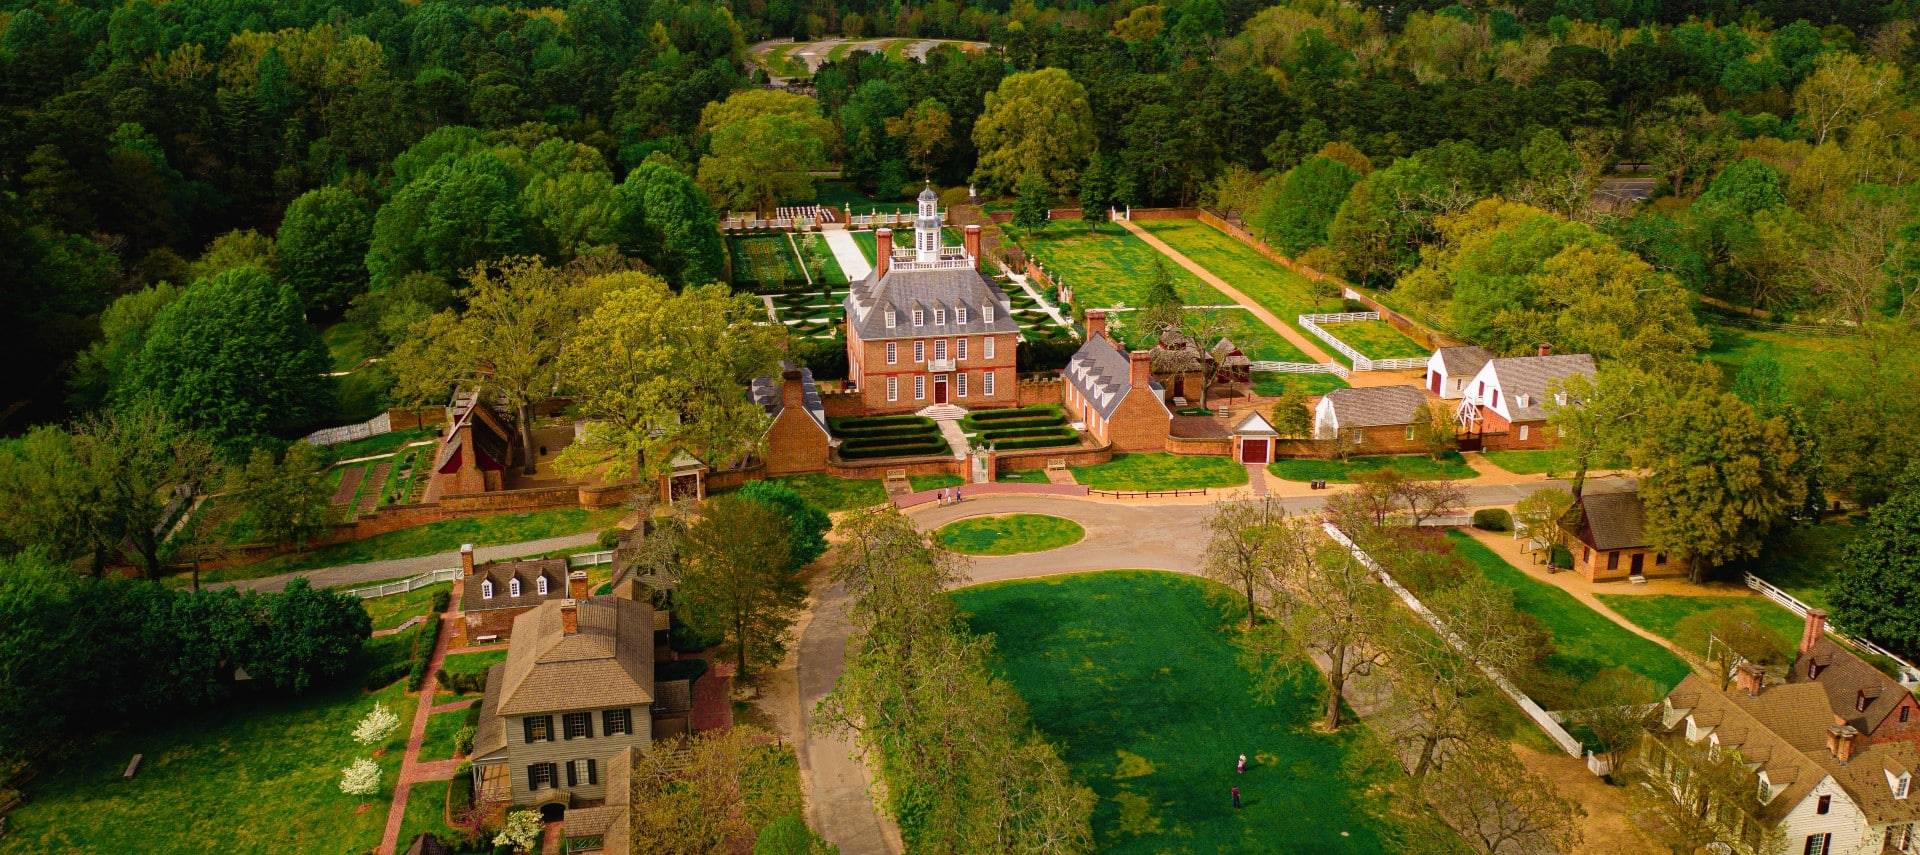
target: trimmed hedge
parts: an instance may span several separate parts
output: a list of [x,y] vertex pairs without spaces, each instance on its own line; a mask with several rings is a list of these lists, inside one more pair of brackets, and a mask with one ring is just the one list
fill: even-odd
[[962,424],[962,429],[986,432],[1005,429],[1060,426],[1066,423],[1065,418],[1053,417],[1039,417],[1035,418],[1011,419],[996,420],[971,424]]
[[842,448],[860,449],[893,445],[944,444],[944,438],[938,433],[920,434],[844,438],[842,442]]
[[845,459],[864,459],[884,457],[923,456],[949,453],[950,449],[943,439],[936,438],[930,442],[853,447],[843,444],[840,450],[841,457]]
[[939,434],[938,425],[930,424],[925,426],[911,425],[852,428],[845,428],[835,431],[840,437],[851,439],[877,437],[901,437]]
[[1512,520],[1511,515],[1507,510],[1496,508],[1486,508],[1475,511],[1472,516],[1472,523],[1473,527],[1492,532],[1506,532],[1512,530]]
[[427,668],[436,645],[442,622],[436,618],[426,622],[420,634],[416,636],[412,653],[412,661],[408,673],[408,683],[409,691],[419,691],[423,685],[427,675]]
[[479,693],[484,691],[487,671],[472,673],[449,673],[443,668],[437,672],[437,680],[440,687],[462,694]]
[[923,416],[908,414],[897,415],[848,417],[837,417],[829,420],[829,426],[835,431],[873,427],[908,425],[927,425],[937,427],[933,420]]
[[1573,559],[1571,551],[1567,547],[1560,545],[1556,545],[1551,548],[1550,555],[1550,563],[1554,568],[1571,570],[1573,566]]
[[982,432],[982,438],[989,441],[997,441],[1004,438],[1026,437],[1058,434],[1063,430],[1063,426],[1056,425],[1023,427],[990,430]]
[[431,601],[431,610],[430,615],[437,618],[437,616],[446,612],[450,603],[450,590],[444,590],[435,593]]
[[1065,415],[1064,410],[1058,406],[1045,404],[1014,408],[973,411],[967,416],[974,421],[994,421],[1006,419],[1020,419],[1041,416],[1054,416],[1064,419]]
[[1026,437],[994,442],[995,449],[1004,451],[1021,449],[1076,445],[1079,441],[1078,433],[1070,429],[1062,428],[1057,435],[1044,437]]

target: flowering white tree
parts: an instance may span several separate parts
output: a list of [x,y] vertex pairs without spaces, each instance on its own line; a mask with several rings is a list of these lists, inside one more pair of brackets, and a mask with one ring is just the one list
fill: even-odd
[[539,843],[542,830],[542,826],[539,815],[532,811],[515,811],[507,815],[502,829],[493,840],[494,845],[509,845],[519,852],[532,852]]
[[378,702],[360,721],[353,731],[353,738],[362,745],[373,745],[386,741],[399,724],[398,717],[383,704]]
[[360,758],[342,771],[341,789],[344,793],[363,796],[372,795],[378,792],[380,787],[381,771],[378,765],[370,758]]

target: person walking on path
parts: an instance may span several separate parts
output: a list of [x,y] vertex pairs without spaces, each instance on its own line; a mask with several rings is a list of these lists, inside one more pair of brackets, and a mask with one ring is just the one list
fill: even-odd
[[1231,787],[1231,794],[1233,807],[1237,810],[1242,808],[1242,800],[1240,790],[1237,786]]
[[1242,774],[1245,772],[1247,764],[1247,758],[1245,754],[1240,754],[1236,766],[1236,772]]

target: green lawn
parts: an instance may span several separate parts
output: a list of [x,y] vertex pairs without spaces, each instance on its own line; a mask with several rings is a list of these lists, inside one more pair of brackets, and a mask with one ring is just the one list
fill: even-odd
[[467,717],[467,710],[464,709],[434,714],[429,717],[422,746],[420,760],[427,761],[453,759],[456,752],[455,738],[458,732],[465,724]]
[[411,443],[433,440],[437,435],[437,429],[430,428],[396,431],[328,446],[328,450],[333,460],[347,460],[376,455],[392,453]]
[[1861,530],[1845,519],[1814,526],[1794,526],[1776,535],[1753,563],[1751,569],[1754,574],[1784,590],[1810,607],[1828,609],[1827,588],[1839,568],[1842,550]]
[[1283,322],[1297,327],[1297,316],[1301,314],[1339,312],[1343,303],[1337,297],[1317,297],[1312,292],[1310,282],[1304,277],[1274,262],[1232,237],[1198,220],[1156,220],[1137,224],[1281,318]]
[[373,363],[351,373],[331,379],[334,384],[334,407],[329,411],[319,414],[317,427],[334,426],[363,422],[389,409],[394,403],[391,392],[395,379],[384,363]]
[[[1738,609],[1776,634],[1786,648],[1791,649],[1797,644],[1802,630],[1802,620],[1785,609],[1760,597],[1597,594],[1604,604],[1641,627],[1671,641],[1676,640],[1675,629],[1684,618],[1700,612],[1722,608]],[[1689,651],[1704,658],[1705,651]]]
[[995,477],[995,481],[999,483],[1013,483],[1046,484],[1051,483],[1044,470],[1036,469],[1012,471],[998,473]]
[[1017,242],[1049,272],[1072,288],[1077,306],[1084,308],[1109,307],[1122,304],[1133,307],[1145,306],[1156,258],[1164,264],[1181,299],[1187,305],[1226,305],[1234,302],[1118,225],[1104,223],[1098,231],[1090,231],[1085,221],[1053,221],[1043,228],[1019,234]]
[[445,819],[445,813],[451,782],[446,780],[417,782],[411,786],[398,842],[401,847],[409,845],[413,839],[422,833],[438,833],[444,838],[450,836]]
[[1179,456],[1166,453],[1118,454],[1108,463],[1071,467],[1072,475],[1077,482],[1096,490],[1121,491],[1184,490],[1241,486],[1247,483],[1247,473],[1242,465],[1224,457],[1202,456]]
[[1281,459],[1269,464],[1269,473],[1283,480],[1301,482],[1320,480],[1339,483],[1350,483],[1357,474],[1392,468],[1409,477],[1424,480],[1451,480],[1473,478],[1476,473],[1458,452],[1448,452],[1437,460],[1425,455],[1400,455],[1356,457],[1343,462],[1330,459]]
[[363,324],[356,321],[341,320],[321,330],[321,337],[329,353],[331,361],[331,370],[338,371],[351,370],[366,358],[373,356],[377,345],[371,331]]
[[771,75],[782,77],[807,77],[809,73],[804,62],[793,56],[792,52],[803,46],[800,42],[773,46],[763,57],[763,63]]
[[[1252,361],[1313,362],[1306,354],[1246,309],[1207,310],[1191,309],[1185,314],[1191,316],[1207,316],[1219,318],[1223,324],[1223,334],[1235,344]],[[1130,342],[1151,345],[1151,342],[1140,342],[1130,336]]]
[[1541,676],[1520,681],[1523,689],[1549,709],[1564,709],[1574,700],[1572,692],[1605,667],[1624,667],[1649,679],[1664,693],[1689,673],[1689,666],[1671,651],[1628,630],[1585,605],[1564,590],[1531,577],[1464,533],[1451,530],[1447,535],[1458,554],[1490,580],[1512,591],[1515,608],[1538,619],[1552,638],[1555,651],[1543,664]]
[[1432,353],[1383,320],[1365,320],[1358,321],[1321,324],[1322,329],[1331,334],[1366,357],[1377,360],[1388,359],[1426,357]]
[[[237,852],[366,852],[378,845],[415,702],[399,680],[373,695],[362,691],[358,672],[333,686],[320,688],[302,697],[245,699],[170,723],[130,722],[129,730],[77,748],[75,756],[38,777],[26,791],[27,802],[9,818],[9,834],[0,838],[0,853],[99,852],[162,855],[218,850]],[[351,739],[353,724],[378,701],[383,701],[402,721],[378,762],[384,771],[381,793],[367,798],[345,795],[337,788],[341,769],[372,752]],[[369,643],[370,662],[404,657],[417,630]],[[130,756],[144,754],[140,770],[131,782],[121,778]]]
[[1287,388],[1294,388],[1309,396],[1319,396],[1335,389],[1347,388],[1349,384],[1338,375],[1321,373],[1301,374],[1270,372],[1255,372],[1252,377],[1255,393],[1262,396],[1275,397],[1284,394]]
[[1051,515],[1023,513],[965,518],[943,526],[936,532],[941,544],[952,551],[975,555],[1004,555],[1042,551],[1063,547],[1080,541],[1085,535],[1084,529],[1074,521]]
[[[1208,582],[1155,572],[1115,571],[966,588],[953,594],[975,632],[995,635],[999,671],[1028,702],[1037,728],[1057,745],[1076,778],[1099,794],[1092,822],[1098,851],[1119,853],[1310,852],[1391,852],[1391,813],[1405,797],[1405,779],[1368,727],[1354,724],[1330,735],[1315,729],[1324,682],[1301,654],[1280,663],[1271,693],[1260,693],[1232,638],[1233,612],[1209,597]],[[1229,787],[1240,787],[1245,807],[1237,812],[1230,804]],[[1234,774],[1234,759],[1243,752],[1250,760],[1246,774]]]
[[[869,263],[873,263],[877,255],[877,233],[873,228],[849,232],[862,251],[863,255]],[[942,243],[946,246],[960,246],[964,237],[952,227],[942,227]],[[894,244],[896,248],[905,245],[910,247],[913,241],[911,228],[894,228]],[[882,213],[889,211],[889,206],[869,204],[868,208],[863,208],[856,204],[853,209],[854,216],[864,216],[876,210]],[[910,211],[913,206],[909,204],[904,207]]]
[[822,260],[821,278],[827,283],[834,286],[847,286],[848,279],[824,237],[817,233],[809,233],[802,238],[803,248],[810,247]]
[[[452,582],[443,582],[422,587],[408,592],[361,600],[363,607],[372,619],[372,625],[375,630],[396,626],[415,616],[425,615],[430,608],[433,595],[442,592],[450,592]],[[353,587],[366,587],[366,585],[354,585]]]
[[941,475],[910,475],[908,479],[911,489],[917,491],[935,490],[960,486],[967,482],[957,475],[943,474]]
[[454,653],[443,657],[441,670],[451,675],[482,674],[494,665],[505,662],[507,650],[504,646],[499,649],[465,653]]
[[325,547],[305,553],[281,556],[252,564],[202,573],[202,582],[232,581],[369,561],[420,556],[456,550],[463,544],[489,545],[506,544],[611,528],[625,513],[624,509],[586,510],[574,507],[553,510],[507,514],[449,520],[384,533],[362,540]]
[[1711,344],[1704,356],[1722,366],[1730,377],[1748,362],[1762,355],[1770,357],[1778,363],[1789,381],[1794,375],[1835,369],[1843,359],[1848,342],[1830,335],[1743,329],[1708,323],[1707,328],[1711,336]]
[[883,483],[875,479],[844,479],[818,473],[770,478],[768,480],[789,487],[813,504],[827,511],[840,511],[875,506],[887,500]]

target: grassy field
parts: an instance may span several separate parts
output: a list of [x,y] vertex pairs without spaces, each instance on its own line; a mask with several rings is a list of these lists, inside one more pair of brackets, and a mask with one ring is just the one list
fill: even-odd
[[397,452],[401,447],[413,443],[432,440],[438,435],[435,427],[400,431],[396,431],[328,446],[328,450],[333,460],[346,460],[369,456]]
[[422,833],[435,833],[448,836],[445,814],[451,781],[442,780],[417,782],[411,785],[406,808],[398,840],[401,847],[409,845],[413,839]]
[[375,630],[396,626],[415,616],[425,615],[430,608],[433,595],[443,592],[450,592],[452,582],[443,582],[422,587],[408,592],[361,600],[364,609],[372,620],[372,626]]
[[1001,483],[1012,483],[1045,484],[1051,483],[1043,470],[1032,469],[1028,470],[1011,471],[998,473],[995,477],[995,481]]
[[1605,667],[1624,667],[1651,680],[1664,693],[1689,673],[1689,666],[1671,651],[1626,629],[1582,603],[1562,589],[1529,576],[1468,535],[1453,530],[1447,534],[1459,554],[1488,579],[1512,591],[1515,608],[1538,619],[1552,638],[1555,651],[1543,664],[1543,674],[1534,679],[1521,681],[1523,689],[1550,709],[1563,709],[1573,702],[1572,691]]
[[[92,852],[161,855],[210,852],[365,852],[379,843],[407,732],[399,727],[384,746],[382,791],[366,798],[343,794],[337,786],[342,768],[371,752],[350,737],[354,723],[379,700],[407,723],[413,718],[415,700],[404,692],[404,680],[371,694],[360,689],[362,671],[299,698],[238,699],[221,708],[168,723],[131,722],[129,730],[78,748],[72,758],[34,780],[24,805],[9,817],[9,834],[0,838],[0,853]],[[416,630],[369,643],[368,662],[405,658]],[[134,779],[121,779],[130,756],[145,755]]]
[[[1097,850],[1118,853],[1201,852],[1389,852],[1390,813],[1405,783],[1397,767],[1368,728],[1353,725],[1329,735],[1314,727],[1324,681],[1303,655],[1278,664],[1279,677],[1270,694],[1260,693],[1231,636],[1234,616],[1210,597],[1206,582],[1170,574],[1120,571],[966,588],[953,594],[975,631],[995,635],[1001,673],[1029,703],[1036,726],[1059,747],[1075,776],[1099,794],[1093,820]],[[1237,812],[1230,804],[1229,787],[1239,786],[1246,806]],[[1234,774],[1234,759],[1243,752],[1250,760],[1246,774]]]
[[338,544],[298,554],[277,557],[252,564],[203,572],[202,582],[233,581],[340,565],[389,559],[414,557],[456,550],[463,544],[487,545],[506,544],[599,530],[613,526],[626,512],[620,508],[590,511],[575,507],[552,510],[455,519],[397,530],[354,542]]
[[803,46],[801,43],[774,45],[763,57],[763,64],[772,76],[787,77],[805,77],[810,76],[805,63],[792,55],[795,50]]
[[911,488],[914,492],[962,486],[965,482],[960,476],[945,474],[940,475],[909,475],[908,480]]
[[331,371],[346,371],[354,368],[367,358],[376,355],[376,344],[371,330],[358,321],[341,320],[321,330],[321,337],[329,353],[331,361]]
[[1072,288],[1077,305],[1083,308],[1108,307],[1123,304],[1133,307],[1145,306],[1156,258],[1164,264],[1181,299],[1187,305],[1225,305],[1234,302],[1121,227],[1108,224],[1093,232],[1083,221],[1059,221],[1020,235],[1017,242],[1051,274]]
[[1247,483],[1247,473],[1242,465],[1223,457],[1178,456],[1165,453],[1118,454],[1108,463],[1070,467],[1075,481],[1096,490],[1121,491],[1184,490],[1241,486]]
[[1278,316],[1287,324],[1297,326],[1297,315],[1339,311],[1342,304],[1336,297],[1315,297],[1306,278],[1274,262],[1230,236],[1197,220],[1159,220],[1139,223],[1145,229]]
[[815,505],[827,511],[841,511],[874,506],[887,500],[882,481],[870,479],[844,479],[818,473],[771,478],[767,480],[787,486]]
[[810,247],[822,260],[820,278],[830,285],[842,288],[848,284],[848,278],[836,259],[830,247],[823,236],[817,233],[809,233],[801,239],[804,247]]
[[[1432,353],[1383,320],[1365,320],[1346,322],[1320,324],[1323,329],[1368,358],[1377,360],[1386,359],[1424,357]],[[1345,358],[1336,354],[1336,358]]]
[[1084,529],[1074,521],[1055,516],[1040,514],[1017,513],[962,519],[943,526],[936,533],[941,544],[952,551],[975,555],[1006,555],[1055,549],[1080,541],[1085,535]]
[[1748,362],[1763,355],[1770,357],[1780,365],[1787,380],[1798,374],[1832,369],[1842,360],[1848,344],[1844,339],[1826,335],[1742,329],[1709,323],[1706,327],[1711,335],[1711,344],[1704,356],[1724,368],[1729,376],[1736,374]]
[[[1702,596],[1597,594],[1598,598],[1605,604],[1640,627],[1671,641],[1676,641],[1675,629],[1682,620],[1696,613],[1721,608],[1731,608],[1746,613],[1757,623],[1771,630],[1789,650],[1797,644],[1802,630],[1802,620],[1790,612],[1762,598],[1739,596]],[[1705,650],[1688,651],[1695,655],[1704,656]]]
[[1845,519],[1814,526],[1801,526],[1790,528],[1775,536],[1750,569],[1754,574],[1779,587],[1809,606],[1828,609],[1827,588],[1840,566],[1842,550],[1861,530]]
[[1295,388],[1307,395],[1314,396],[1323,395],[1335,389],[1346,388],[1350,385],[1338,375],[1321,373],[1307,374],[1298,374],[1271,372],[1255,372],[1252,377],[1255,394],[1272,397],[1283,395],[1288,388]]
[[1221,318],[1225,324],[1224,334],[1250,359],[1256,361],[1313,362],[1301,350],[1248,311],[1243,309],[1225,309],[1221,310],[1187,310],[1188,315],[1204,314]]
[[1412,478],[1427,480],[1443,479],[1448,480],[1472,478],[1476,473],[1457,452],[1448,452],[1437,460],[1425,455],[1403,455],[1356,457],[1344,462],[1330,459],[1280,459],[1268,465],[1269,473],[1283,480],[1301,482],[1320,480],[1348,484],[1356,474],[1392,468]]

